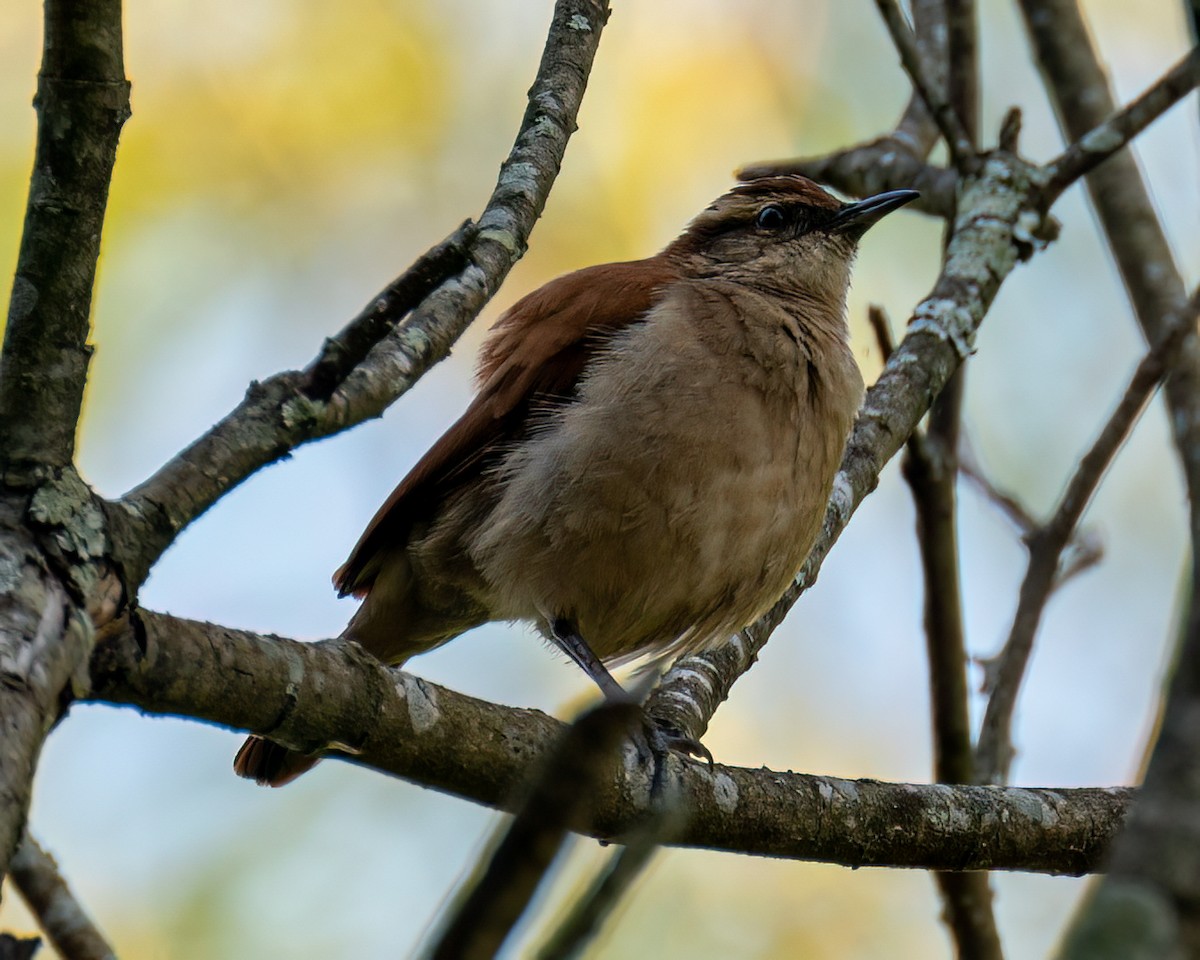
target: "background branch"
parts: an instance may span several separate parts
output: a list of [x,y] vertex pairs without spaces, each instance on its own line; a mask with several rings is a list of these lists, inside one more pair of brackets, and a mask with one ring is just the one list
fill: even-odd
[[24,900],[55,948],[64,960],[115,960],[114,952],[77,900],[59,871],[54,859],[44,851],[32,836],[26,831],[11,862],[12,879]]
[[1126,145],[1167,110],[1200,84],[1200,47],[1197,47],[1136,99],[1072,143],[1064,153],[1046,166],[1046,197],[1051,200],[1078,179],[1094,169]]
[[938,82],[936,72],[929,67],[929,58],[923,56],[914,36],[895,0],[876,0],[876,5],[882,15],[905,70],[936,123],[949,150],[953,166],[961,173],[973,173],[977,164],[975,146],[961,118],[945,96],[944,85]]
[[1044,607],[1054,586],[1061,556],[1101,479],[1161,379],[1170,368],[1186,337],[1194,333],[1200,300],[1200,290],[1175,319],[1168,332],[1139,363],[1119,403],[1088,452],[1082,457],[1051,519],[1029,539],[1029,566],[1020,590],[1018,606],[1009,636],[989,672],[991,693],[981,729],[977,758],[978,774],[986,782],[1005,783],[1014,753],[1011,740],[1011,724],[1017,696]]
[[[970,725],[966,643],[962,611],[957,505],[958,455],[967,364],[959,367],[931,406],[926,432],[914,431],[908,442],[901,470],[912,491],[924,582],[924,626],[928,659],[935,780],[948,783],[974,783],[973,754]],[[939,872],[934,875],[943,904],[943,917],[959,957],[974,960],[1002,960],[1003,953],[995,921],[988,875],[983,872]],[[977,18],[974,0],[945,0],[946,42],[940,51],[949,107],[961,125],[962,133],[972,145],[980,141]]]

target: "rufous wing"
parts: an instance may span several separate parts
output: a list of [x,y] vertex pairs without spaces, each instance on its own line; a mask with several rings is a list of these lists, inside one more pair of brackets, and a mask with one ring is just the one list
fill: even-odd
[[660,297],[664,288],[679,277],[671,265],[659,257],[646,260],[599,265],[562,276],[519,300],[494,325],[480,353],[477,395],[462,416],[432,446],[386,500],[363,533],[345,564],[336,571],[332,580],[340,595],[365,596],[374,580],[377,557],[382,549],[403,543],[413,522],[431,515],[444,495],[479,474],[496,450],[522,434],[531,411],[570,400],[589,361],[612,333],[641,320]]

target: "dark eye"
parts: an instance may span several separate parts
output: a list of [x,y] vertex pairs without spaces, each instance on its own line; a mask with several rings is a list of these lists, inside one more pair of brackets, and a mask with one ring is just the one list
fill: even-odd
[[767,231],[778,231],[784,228],[788,219],[780,206],[772,204],[764,207],[758,212],[755,222],[757,228]]

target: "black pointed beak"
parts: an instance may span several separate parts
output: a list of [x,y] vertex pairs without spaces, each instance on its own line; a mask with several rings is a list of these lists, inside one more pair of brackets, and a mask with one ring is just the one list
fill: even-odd
[[911,202],[920,195],[918,191],[907,189],[886,192],[843,206],[828,225],[829,230],[848,234],[856,239],[885,215]]

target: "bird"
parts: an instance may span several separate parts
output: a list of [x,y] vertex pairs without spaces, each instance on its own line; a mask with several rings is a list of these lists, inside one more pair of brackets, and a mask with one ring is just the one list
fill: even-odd
[[[626,695],[607,668],[637,659],[653,664],[724,641],[767,611],[794,578],[815,541],[865,386],[849,342],[846,301],[857,244],[870,225],[919,196],[914,190],[895,190],[847,203],[801,175],[778,175],[740,182],[699,213],[673,242],[650,258],[591,266],[559,277],[520,299],[496,321],[479,354],[476,395],[460,418],[431,446],[380,508],[333,579],[339,594],[363,601],[339,639],[356,642],[384,663],[397,666],[487,621],[525,621],[579,665],[610,700]],[[235,757],[235,772],[264,785],[282,786],[320,759],[252,735]]]

